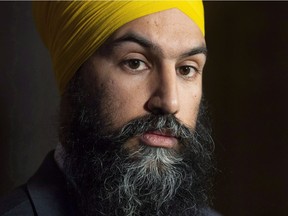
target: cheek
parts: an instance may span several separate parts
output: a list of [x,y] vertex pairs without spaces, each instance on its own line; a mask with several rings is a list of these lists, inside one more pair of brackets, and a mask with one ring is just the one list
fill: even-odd
[[103,103],[105,104],[107,116],[109,116],[111,123],[113,128],[121,128],[125,124],[131,120],[142,115],[143,115],[143,110],[142,105],[141,94],[137,93],[142,91],[139,87],[132,85],[128,82],[120,82],[117,80],[109,79],[106,83],[102,85],[103,89],[105,92],[105,98],[103,98]]
[[187,91],[187,89],[179,93],[180,106],[180,110],[178,114],[176,114],[176,117],[180,119],[182,122],[191,127],[195,127],[197,119],[200,104],[202,96],[202,90],[201,86],[196,86],[196,87],[191,90],[192,91]]

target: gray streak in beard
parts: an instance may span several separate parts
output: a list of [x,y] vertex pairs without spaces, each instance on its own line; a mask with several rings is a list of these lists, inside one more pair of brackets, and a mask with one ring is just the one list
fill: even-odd
[[[155,210],[157,213],[164,202],[171,201],[182,181],[185,177],[181,171],[177,166],[182,162],[182,158],[176,155],[178,154],[172,150],[160,148],[153,148],[142,145],[138,151],[132,153],[123,160],[116,160],[112,166],[118,166],[121,164],[118,168],[122,175],[120,178],[118,190],[111,191],[106,198],[119,197],[119,203],[122,203],[122,209],[125,215],[130,216],[139,215],[143,205],[154,202]],[[107,184],[105,188],[110,188]]]

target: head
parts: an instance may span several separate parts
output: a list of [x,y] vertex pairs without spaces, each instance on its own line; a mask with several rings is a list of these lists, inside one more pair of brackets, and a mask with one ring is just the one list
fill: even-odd
[[60,140],[66,154],[64,169],[71,189],[78,203],[82,215],[201,215],[201,210],[209,204],[209,193],[211,188],[210,175],[213,169],[212,160],[213,145],[205,119],[202,94],[202,76],[206,58],[206,47],[203,32],[197,23],[178,8],[169,8],[139,17],[120,26],[86,59],[65,86],[62,93],[60,115]]

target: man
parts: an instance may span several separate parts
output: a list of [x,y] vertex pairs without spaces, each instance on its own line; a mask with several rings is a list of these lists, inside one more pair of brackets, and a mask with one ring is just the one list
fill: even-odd
[[44,42],[50,52],[61,95],[59,138],[60,142],[55,151],[49,154],[38,171],[26,184],[19,188],[6,199],[0,210],[1,215],[125,215],[217,215],[210,209],[211,175],[214,169],[212,161],[213,145],[205,119],[202,95],[202,75],[207,53],[204,36],[204,19],[202,1],[161,1],[157,2],[147,1],[86,1],[84,2],[35,2],[33,6],[36,24]]

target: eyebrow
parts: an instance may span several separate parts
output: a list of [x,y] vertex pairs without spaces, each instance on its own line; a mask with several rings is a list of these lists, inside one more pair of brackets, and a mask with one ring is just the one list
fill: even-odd
[[200,46],[198,47],[192,48],[191,50],[181,55],[182,59],[183,58],[196,55],[200,54],[204,54],[206,58],[207,56],[208,51],[206,47],[207,46]]
[[[143,47],[151,49],[157,51],[157,52],[162,54],[162,52],[161,48],[152,42],[145,38],[137,34],[133,33],[128,33],[123,36],[115,39],[115,40],[112,41],[112,47],[120,44],[126,42],[133,42],[138,44]],[[187,52],[181,54],[182,59],[183,58],[195,55],[202,54],[204,54],[206,58],[207,56],[207,49],[205,45],[203,45],[193,48]]]
[[112,42],[112,46],[116,46],[124,42],[133,42],[138,44],[143,47],[158,51],[158,52],[162,52],[161,49],[152,42],[145,38],[137,34],[133,33],[128,33],[123,36],[118,38],[113,41]]

